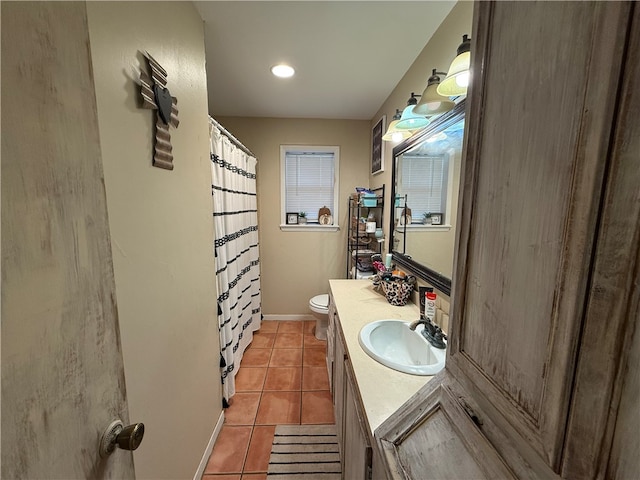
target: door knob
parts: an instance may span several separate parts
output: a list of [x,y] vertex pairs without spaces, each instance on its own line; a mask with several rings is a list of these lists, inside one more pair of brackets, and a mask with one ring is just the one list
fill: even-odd
[[122,420],[114,420],[104,432],[101,439],[99,451],[102,458],[106,457],[115,451],[116,447],[123,449],[132,451],[138,448],[143,439],[145,427],[143,423],[137,423],[124,427]]

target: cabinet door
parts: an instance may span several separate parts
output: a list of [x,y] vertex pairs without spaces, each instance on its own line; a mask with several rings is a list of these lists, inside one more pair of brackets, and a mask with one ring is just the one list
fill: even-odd
[[333,392],[334,361],[335,355],[335,341],[336,321],[337,311],[331,294],[329,294],[330,301],[329,302],[327,337],[327,344],[326,359],[330,391]]
[[[465,410],[457,394],[447,385],[438,381],[432,381],[376,430],[377,443],[387,469],[387,478],[416,480],[435,479],[500,479],[505,480],[518,478],[509,468],[472,418],[473,412]],[[375,472],[375,478],[383,477],[379,472]]]
[[366,480],[370,478],[372,455],[368,434],[366,430],[367,427],[362,416],[362,412],[359,406],[359,396],[355,385],[352,371],[349,362],[346,362],[346,380],[344,414],[344,449],[343,478],[346,480]]
[[345,362],[347,358],[343,341],[339,326],[336,327],[335,345],[334,373],[333,394],[333,400],[337,434],[340,449],[341,463],[343,467],[345,463],[344,440],[344,420],[345,386]]
[[474,8],[474,37],[472,47],[472,78],[467,107],[467,131],[458,218],[460,229],[456,247],[451,338],[446,369],[467,382],[468,388],[483,396],[555,471],[559,470],[594,244],[622,60],[632,2],[478,2]]

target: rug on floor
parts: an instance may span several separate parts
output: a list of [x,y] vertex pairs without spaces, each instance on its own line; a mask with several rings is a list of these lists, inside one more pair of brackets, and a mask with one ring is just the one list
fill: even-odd
[[267,475],[268,480],[339,480],[341,476],[340,457],[335,425],[281,425],[276,427],[269,463]]

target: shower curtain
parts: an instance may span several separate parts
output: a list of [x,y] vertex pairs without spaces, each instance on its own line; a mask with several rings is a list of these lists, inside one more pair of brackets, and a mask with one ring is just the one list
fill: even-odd
[[215,231],[214,250],[216,265],[216,280],[218,291],[218,312],[221,355],[220,364],[224,398],[227,402],[235,393],[235,379],[244,351],[253,338],[253,332],[261,327],[261,303],[256,184],[256,159],[238,148],[210,119],[209,123],[211,154],[213,208],[213,218]]

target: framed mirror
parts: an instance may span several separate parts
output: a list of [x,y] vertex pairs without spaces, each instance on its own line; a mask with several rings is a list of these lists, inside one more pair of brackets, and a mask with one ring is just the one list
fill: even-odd
[[464,129],[465,100],[463,99],[450,111],[434,119],[430,125],[395,147],[393,151],[392,174],[392,184],[390,224],[391,239],[389,249],[395,263],[450,296],[455,242],[458,198]]

